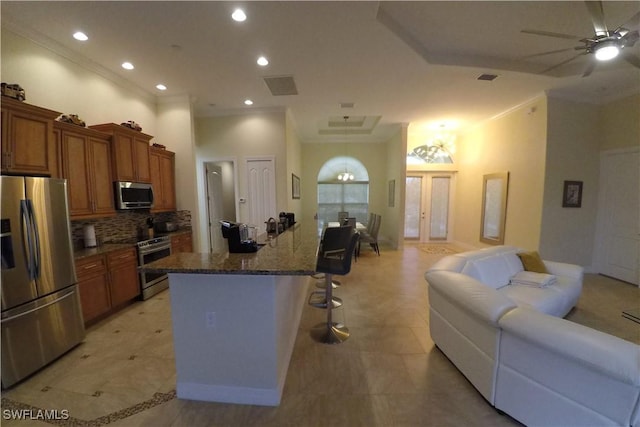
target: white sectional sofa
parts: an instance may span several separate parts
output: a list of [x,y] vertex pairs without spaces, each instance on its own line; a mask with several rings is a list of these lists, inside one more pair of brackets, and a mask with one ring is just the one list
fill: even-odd
[[583,270],[580,266],[544,261],[547,270],[556,277],[556,282],[544,287],[510,284],[510,280],[524,269],[516,247],[499,246],[444,257],[424,274],[428,283],[430,310],[430,330],[433,341],[456,366],[491,405],[529,426],[592,426],[615,425],[640,427],[640,346],[607,334],[573,323],[562,318],[574,307],[581,293]]

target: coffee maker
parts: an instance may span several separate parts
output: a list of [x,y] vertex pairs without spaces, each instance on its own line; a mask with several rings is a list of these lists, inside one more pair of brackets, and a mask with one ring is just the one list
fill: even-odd
[[254,234],[256,229],[245,224],[241,224],[228,221],[220,221],[222,233],[223,237],[227,239],[228,243],[229,253],[247,253],[256,252],[258,249]]

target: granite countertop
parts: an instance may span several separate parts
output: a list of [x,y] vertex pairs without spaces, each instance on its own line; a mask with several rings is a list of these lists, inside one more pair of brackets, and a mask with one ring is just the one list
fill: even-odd
[[317,222],[306,224],[299,223],[277,236],[270,237],[265,234],[258,237],[258,243],[265,245],[255,253],[177,253],[150,263],[142,268],[146,271],[156,273],[220,274],[261,275],[310,275],[315,273],[317,248],[319,240]]
[[[114,242],[104,243],[96,247],[90,248],[82,248],[74,250],[74,259],[78,260],[89,257],[99,255],[103,255],[111,252],[133,247],[136,247],[137,238],[133,237],[122,242]],[[173,236],[192,233],[192,228],[183,228],[178,230],[161,234],[164,235]],[[159,233],[155,236],[161,235]]]
[[115,251],[135,247],[135,244],[131,243],[106,243],[99,246],[91,248],[87,248],[79,249],[74,251],[74,259],[78,260],[89,257],[99,255],[103,255]]

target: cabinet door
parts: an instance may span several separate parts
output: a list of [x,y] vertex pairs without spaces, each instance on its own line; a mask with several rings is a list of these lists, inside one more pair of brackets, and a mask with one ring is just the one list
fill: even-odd
[[109,280],[106,263],[106,259],[103,255],[99,255],[81,259],[76,261],[76,268],[78,279],[78,285],[83,315],[85,323],[86,323],[109,311],[111,307],[111,303],[109,291]]
[[61,137],[63,164],[63,175],[67,180],[69,210],[70,216],[89,215],[93,214],[93,208],[91,192],[90,188],[91,180],[89,175],[90,167],[87,162],[89,156],[87,142],[87,138],[78,134],[62,131]]
[[114,178],[118,181],[137,181],[135,170],[134,157],[134,138],[129,135],[118,133],[114,133],[112,141],[112,149],[114,165]]
[[135,248],[130,248],[113,252],[108,254],[108,263],[110,278],[110,292],[112,305],[115,306],[135,298],[140,294],[140,288],[137,267],[137,253]]
[[53,142],[53,120],[32,115],[21,111],[10,111],[7,117],[7,152],[10,156],[5,169],[10,172],[38,175],[50,176],[56,164],[55,153],[55,146]]
[[136,180],[139,182],[151,182],[149,151],[149,145],[148,140],[139,138],[135,138],[133,147],[135,151],[134,154],[136,174]]
[[150,150],[150,171],[151,183],[153,187],[154,195],[154,206],[152,211],[162,211],[164,208],[164,198],[162,186],[162,181],[160,167],[160,155],[153,150]]
[[191,252],[193,251],[192,246],[192,236],[189,234],[184,234],[180,235],[174,236],[171,239],[172,249],[172,253]]
[[163,203],[165,210],[176,210],[175,180],[174,155],[173,153],[166,153],[166,155],[160,156],[160,176],[162,183]]
[[113,190],[113,184],[111,176],[110,145],[109,141],[90,137],[88,142],[89,146],[89,158],[88,162],[91,173],[93,202],[94,213],[103,216],[116,214]]
[[111,306],[109,293],[108,278],[108,274],[104,274],[86,279],[80,280],[78,284],[83,315],[85,323],[90,321],[110,310]]
[[9,166],[8,162],[9,160],[9,151],[10,149],[8,135],[8,116],[9,112],[6,108],[2,107],[1,110],[1,150],[2,154],[1,163],[1,168],[3,172],[6,171]]

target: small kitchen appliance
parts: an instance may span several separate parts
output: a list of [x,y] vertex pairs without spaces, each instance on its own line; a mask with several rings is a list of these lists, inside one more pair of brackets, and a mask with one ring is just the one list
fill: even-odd
[[228,221],[220,221],[222,233],[223,237],[227,239],[230,253],[249,253],[258,251],[258,246],[255,239],[256,229],[245,224],[241,224]]

